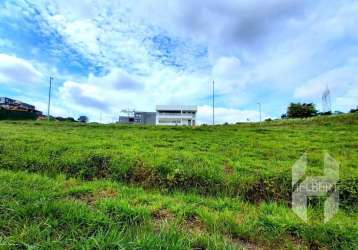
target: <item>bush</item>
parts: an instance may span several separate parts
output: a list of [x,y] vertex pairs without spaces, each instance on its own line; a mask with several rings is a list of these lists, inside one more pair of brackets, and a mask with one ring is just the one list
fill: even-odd
[[322,116],[328,116],[332,115],[332,112],[330,111],[326,112],[320,112],[319,115]]
[[36,120],[38,116],[37,115],[36,113],[30,112],[16,111],[12,110],[0,109],[0,120]]
[[357,113],[358,111],[358,107],[356,109],[352,109],[351,108],[350,113]]

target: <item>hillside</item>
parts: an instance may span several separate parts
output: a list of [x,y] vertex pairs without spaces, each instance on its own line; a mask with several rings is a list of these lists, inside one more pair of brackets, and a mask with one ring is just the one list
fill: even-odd
[[[261,124],[244,124],[221,126],[202,126],[194,128],[170,127],[150,127],[64,123],[56,122],[0,122],[0,177],[1,183],[0,210],[0,244],[7,247],[80,248],[104,248],[105,243],[109,247],[151,249],[158,244],[165,249],[235,249],[243,247],[254,249],[287,248],[321,248],[344,249],[358,247],[357,225],[358,177],[358,114],[300,120],[289,120],[268,122]],[[330,223],[323,224],[320,203],[312,203],[310,224],[306,224],[293,214],[290,208],[291,186],[291,167],[304,153],[308,154],[310,175],[322,175],[324,151],[329,153],[340,163],[340,180],[338,184],[341,196],[340,211]]]

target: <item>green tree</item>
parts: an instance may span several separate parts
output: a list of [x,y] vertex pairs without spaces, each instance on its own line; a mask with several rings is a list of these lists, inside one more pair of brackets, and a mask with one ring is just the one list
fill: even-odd
[[316,116],[318,112],[313,103],[291,103],[288,108],[287,111],[287,117],[290,118],[304,118],[309,117]]
[[89,120],[87,116],[80,116],[78,119],[79,122],[83,123],[87,123]]
[[356,109],[352,109],[351,108],[350,113],[357,113],[358,111],[358,105]]

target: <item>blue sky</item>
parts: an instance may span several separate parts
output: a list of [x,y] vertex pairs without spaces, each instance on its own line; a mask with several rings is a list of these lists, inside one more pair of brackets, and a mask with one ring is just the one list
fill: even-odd
[[51,1],[0,0],[0,95],[11,97],[35,104],[40,110],[46,111],[48,80],[50,76],[54,76],[53,115],[70,116],[88,115],[92,121],[98,121],[101,115],[103,121],[110,122],[125,108],[149,111],[154,110],[156,104],[190,104],[199,106],[199,119],[201,123],[209,123],[211,119],[211,82],[216,81],[217,117],[218,123],[258,120],[257,103],[262,103],[264,117],[280,117],[290,102],[314,102],[320,110],[322,94],[327,85],[331,90],[333,110],[347,111],[358,105],[358,28],[358,1],[350,0],[335,1],[275,0],[264,1],[252,0],[229,0],[213,1],[178,0],[98,1],[94,0],[74,1],[55,0]]

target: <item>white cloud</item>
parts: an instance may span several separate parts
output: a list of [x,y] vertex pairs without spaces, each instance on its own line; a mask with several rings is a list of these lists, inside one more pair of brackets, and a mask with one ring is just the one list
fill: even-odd
[[[228,108],[218,107],[216,108],[215,109],[215,123],[218,124],[229,123],[244,122],[251,121],[256,122],[254,121],[259,121],[259,111],[234,109]],[[212,107],[205,105],[203,106],[199,106],[198,109],[198,113],[197,117],[199,124],[212,124],[212,113],[213,115]],[[265,116],[267,115],[263,114],[263,118],[267,117]]]
[[175,0],[168,2],[164,0],[147,0],[132,7],[138,15],[144,13],[144,16],[150,16],[153,21],[160,25],[168,28],[168,30],[175,30],[177,34],[180,33],[187,37],[191,37],[195,39],[201,38],[207,42],[211,41],[215,44],[224,42],[231,43],[242,43],[252,43],[258,37],[265,36],[268,32],[272,31],[272,27],[292,18],[298,17],[307,5],[308,1],[301,1],[297,0],[289,1],[279,0],[266,2],[263,5],[261,1],[254,0],[248,1],[231,1],[225,0],[220,2],[213,0],[200,1],[184,0]]
[[[20,100],[26,103],[29,103],[35,106],[37,110],[42,111],[43,115],[47,115],[48,109],[48,102],[24,95],[13,96],[16,100]],[[70,110],[68,110],[63,108],[61,103],[59,103],[57,99],[52,99],[50,112],[52,117],[53,116],[58,117],[56,116],[67,117],[74,115],[68,111]]]
[[98,88],[95,86],[88,84],[82,84],[70,81],[66,81],[60,89],[60,95],[64,101],[69,101],[75,104],[88,109],[92,108],[107,111],[109,107],[106,101],[102,99]]
[[232,122],[238,117],[252,116],[240,112],[240,105],[255,107],[258,99],[274,98],[277,106],[291,102],[293,98],[314,99],[319,101],[322,90],[327,84],[331,88],[337,103],[354,102],[347,94],[358,85],[354,78],[354,65],[352,57],[356,54],[358,47],[354,42],[358,35],[356,27],[358,3],[349,1],[331,2],[328,7],[326,1],[277,0],[264,2],[256,0],[221,1],[209,0],[204,1],[182,0],[101,1],[93,0],[72,2],[56,0],[49,1],[33,2],[42,17],[37,17],[29,6],[13,10],[10,3],[5,4],[5,11],[9,17],[27,13],[36,17],[40,31],[45,35],[56,34],[65,42],[52,49],[58,49],[58,56],[61,57],[61,48],[69,48],[81,54],[84,59],[84,64],[88,63],[104,70],[107,74],[92,72],[81,79],[70,77],[63,77],[66,81],[60,90],[63,103],[70,109],[82,112],[84,108],[91,110],[107,110],[108,115],[117,114],[120,109],[130,107],[143,110],[153,110],[155,104],[193,104],[206,105],[211,94],[211,82],[215,78],[218,97],[224,99],[220,105],[234,108],[225,110],[225,119]]
[[248,73],[247,69],[243,66],[240,60],[236,57],[220,57],[213,66],[212,71],[212,77],[217,83],[217,93],[223,94],[227,94],[231,95],[232,93],[244,88],[252,76]]
[[240,75],[239,75],[241,67],[241,62],[238,58],[234,57],[221,57],[216,63],[213,67],[213,75],[215,79],[221,79],[230,81],[234,81],[238,79],[239,79]]
[[336,68],[323,73],[314,78],[310,80],[305,84],[298,87],[295,91],[295,97],[300,98],[321,98],[322,94],[326,87],[330,88],[332,92],[339,95],[352,88],[356,88],[358,85],[358,80],[356,76],[356,69],[358,68],[358,64],[354,63],[353,64],[349,64],[342,67]]
[[35,3],[43,19],[40,25],[46,33],[48,28],[53,29],[73,48],[87,58],[98,65],[103,65],[109,68],[117,67],[119,62],[124,65],[128,66],[133,65],[133,66],[147,64],[149,63],[148,52],[146,45],[143,41],[145,37],[154,33],[147,25],[142,24],[138,18],[134,17],[128,9],[128,4],[124,1],[113,2],[93,1],[69,2],[56,0]]
[[317,106],[321,106],[321,98],[323,93],[327,87],[330,89],[332,102],[332,107],[334,110],[347,111],[354,107],[358,104],[358,93],[357,89],[358,85],[358,80],[356,76],[357,73],[358,63],[356,60],[350,60],[346,65],[327,71],[308,81],[307,83],[297,87],[294,94],[296,98],[303,100],[315,101],[320,104]]
[[25,84],[30,83],[37,83],[40,81],[42,74],[28,61],[18,57],[5,54],[0,54],[0,82],[3,83]]
[[358,88],[356,87],[354,87],[342,95],[337,97],[334,104],[334,110],[344,111],[347,112],[351,109],[356,108],[358,108]]
[[115,68],[106,75],[99,77],[91,75],[83,82],[66,81],[60,88],[60,97],[69,109],[81,111],[85,108],[88,112],[92,111],[96,112],[101,111],[108,116],[118,116],[121,109],[129,108],[146,111],[153,111],[156,104],[197,104],[197,95],[206,91],[208,82],[199,76],[187,74],[182,74],[173,70],[157,71],[151,75],[144,78],[139,76],[131,75],[119,69]]
[[98,86],[111,86],[109,87],[114,88],[117,90],[125,90],[129,91],[140,90],[143,88],[143,84],[141,83],[139,79],[136,79],[123,70],[119,68],[113,68],[108,74],[102,77],[97,77],[92,74],[89,77],[88,82],[95,84]]
[[0,38],[0,48],[10,48],[14,46],[13,42],[9,40],[4,38]]

